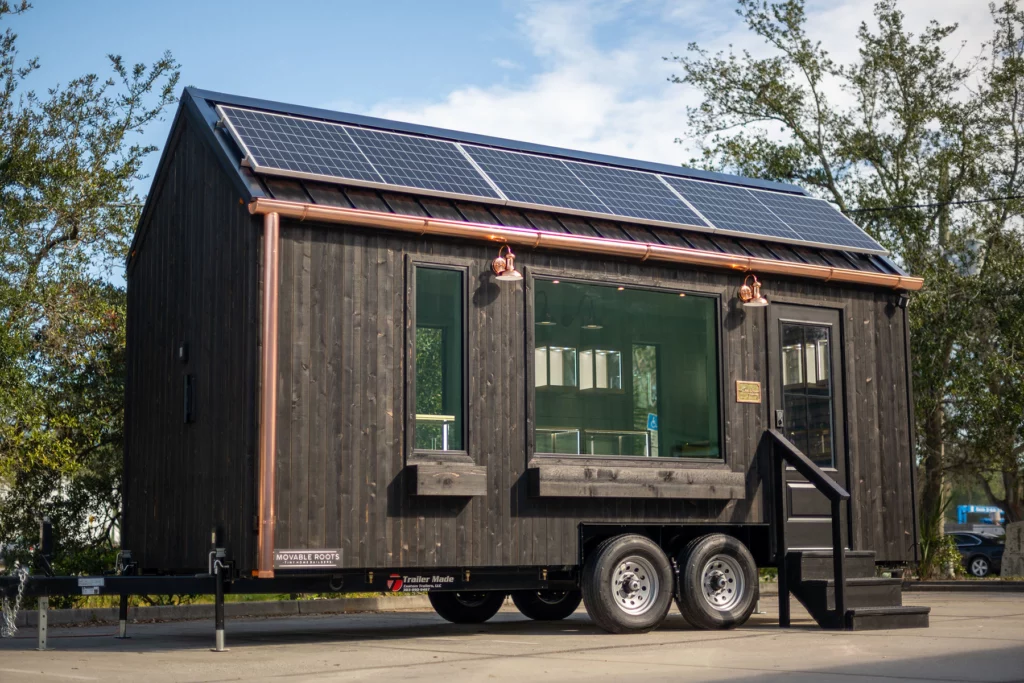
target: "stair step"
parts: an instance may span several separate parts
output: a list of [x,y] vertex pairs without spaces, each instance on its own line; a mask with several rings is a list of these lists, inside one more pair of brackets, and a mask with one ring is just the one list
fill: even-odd
[[[896,579],[870,577],[872,578],[850,578],[846,580],[846,608],[902,606],[902,580]],[[802,581],[793,587],[793,592],[800,594],[801,602],[808,603],[812,601],[818,606],[828,610],[835,610],[835,579],[811,579]]]
[[877,630],[911,628],[927,628],[929,624],[929,618],[930,608],[918,606],[891,606],[887,607],[857,607],[847,610],[847,624],[850,630]]
[[[833,553],[829,550],[813,551],[791,551],[787,556],[787,561],[791,569],[791,575],[794,581],[820,579],[829,579],[834,577],[833,562]],[[871,551],[846,551],[844,567],[847,578],[874,578],[876,573],[875,568],[875,553]]]

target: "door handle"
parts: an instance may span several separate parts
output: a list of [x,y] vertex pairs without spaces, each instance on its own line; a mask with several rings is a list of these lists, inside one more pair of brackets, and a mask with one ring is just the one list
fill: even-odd
[[784,428],[785,424],[784,419],[784,411],[780,409],[775,411],[775,428],[780,430]]

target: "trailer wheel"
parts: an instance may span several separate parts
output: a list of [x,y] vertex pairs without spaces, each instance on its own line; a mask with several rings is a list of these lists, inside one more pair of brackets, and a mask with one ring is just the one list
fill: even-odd
[[475,592],[428,592],[428,599],[438,615],[450,622],[460,624],[471,624],[484,622],[494,616],[501,607],[506,597],[505,592],[495,591],[477,591]]
[[611,633],[640,633],[649,631],[660,625],[665,618],[671,604],[672,586],[672,572],[668,559],[658,545],[644,536],[629,534],[604,540],[586,560],[582,577],[582,595],[588,613],[598,626]]
[[741,625],[747,621],[755,608],[758,597],[758,574],[755,561],[746,546],[734,537],[724,534],[712,534],[692,540],[684,549],[679,556],[680,574],[677,602],[680,611],[690,624],[700,629],[727,629]]
[[578,607],[582,599],[582,593],[578,590],[559,591],[551,590],[541,590],[537,591],[516,591],[510,594],[515,605],[523,615],[533,620],[542,621],[555,621],[564,619],[573,614]]

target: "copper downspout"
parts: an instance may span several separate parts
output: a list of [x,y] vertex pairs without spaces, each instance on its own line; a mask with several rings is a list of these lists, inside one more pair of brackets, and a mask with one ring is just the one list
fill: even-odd
[[745,272],[752,271],[820,280],[874,285],[913,291],[922,289],[922,278],[799,263],[713,252],[663,245],[539,231],[531,229],[384,213],[350,208],[326,206],[270,199],[258,198],[249,203],[251,214],[269,214],[273,212],[289,218],[375,227],[424,234],[473,238],[532,247],[542,247],[616,256],[634,257],[642,261],[647,260],[724,268]]
[[275,501],[276,406],[277,400],[278,267],[279,263],[279,212],[267,211],[264,216],[262,318],[259,461],[259,510],[257,572],[258,578],[274,578],[274,538],[276,518]]

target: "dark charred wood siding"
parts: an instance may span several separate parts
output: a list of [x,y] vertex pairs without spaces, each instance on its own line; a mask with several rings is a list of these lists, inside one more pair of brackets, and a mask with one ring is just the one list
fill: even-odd
[[[222,526],[233,558],[249,558],[254,554],[255,430],[258,354],[258,267],[259,221],[251,217],[219,166],[214,155],[190,126],[187,116],[179,116],[152,191],[156,196],[141,230],[128,275],[127,375],[123,547],[131,551],[142,569],[178,571],[206,568],[211,528]],[[193,422],[184,423],[184,385],[187,374],[193,377]],[[187,344],[187,363],[176,358],[180,343]]]
[[[277,471],[278,521],[275,542],[277,548],[342,548],[345,567],[536,565],[575,564],[579,523],[760,523],[768,521],[756,455],[767,421],[768,405],[736,404],[733,386],[736,379],[761,381],[767,398],[766,321],[764,309],[743,309],[735,299],[742,275],[522,249],[519,263],[531,270],[584,279],[694,290],[721,297],[724,463],[693,464],[744,474],[747,488],[743,499],[556,498],[531,496],[528,469],[532,447],[528,354],[529,282],[497,284],[486,271],[497,247],[440,239],[418,239],[383,231],[288,222],[282,225],[280,303]],[[914,529],[903,309],[894,308],[892,292],[773,278],[764,283],[772,301],[840,309],[844,327],[845,401],[854,548],[876,550],[880,561],[913,560]],[[475,465],[486,469],[486,496],[414,496],[408,468],[405,357],[407,289],[406,259],[458,261],[470,269],[469,323],[474,340],[469,353],[467,451]]]

